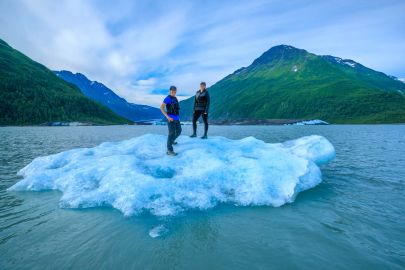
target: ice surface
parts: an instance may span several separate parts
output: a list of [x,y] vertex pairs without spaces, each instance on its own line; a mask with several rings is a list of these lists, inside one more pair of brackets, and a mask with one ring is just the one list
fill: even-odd
[[207,140],[180,136],[174,150],[180,154],[174,158],[165,154],[166,136],[147,134],[142,136],[119,142],[105,142],[93,148],[82,148],[65,151],[57,154],[35,158],[32,162],[18,172],[24,178],[9,189],[15,191],[60,190],[63,194],[60,200],[60,206],[66,208],[81,208],[103,206],[112,206],[127,216],[146,212],[160,216],[175,215],[186,210],[195,209],[209,209],[220,203],[230,203],[242,206],[255,205],[279,206],[293,201],[298,192],[314,187],[321,182],[321,173],[318,165],[324,164],[334,158],[335,150],[331,143],[323,137],[315,135],[301,138],[283,143],[273,144],[266,143],[253,137],[249,137],[239,140],[233,140],[222,137],[211,137]]

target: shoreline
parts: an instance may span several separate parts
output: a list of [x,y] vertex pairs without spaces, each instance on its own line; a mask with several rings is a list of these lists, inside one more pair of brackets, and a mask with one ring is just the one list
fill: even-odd
[[[209,121],[209,124],[215,126],[287,126],[318,125],[316,126],[323,125],[405,125],[405,123],[325,123],[318,123],[306,124],[302,122],[309,122],[315,120],[295,119],[237,119],[235,120],[215,120]],[[53,122],[56,123],[62,123],[60,124],[51,124],[47,123],[39,124],[31,124],[9,125],[0,125],[0,127],[73,127],[96,126],[146,126],[144,125],[153,126],[159,126],[166,125],[166,122],[153,120],[150,121],[146,120],[144,121],[140,121],[128,124],[101,124],[86,122]],[[191,121],[185,121],[180,123],[183,125],[192,125]],[[196,124],[200,124],[203,122],[199,122]]]

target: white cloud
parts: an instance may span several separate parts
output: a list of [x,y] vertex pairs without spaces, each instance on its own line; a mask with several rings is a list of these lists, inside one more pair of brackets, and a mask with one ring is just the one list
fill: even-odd
[[56,1],[48,0],[37,1],[27,0],[18,1],[2,0],[0,4],[0,36],[17,49],[52,69],[59,70],[64,69],[82,73],[92,79],[103,83],[131,102],[159,105],[163,96],[149,94],[155,89],[166,89],[172,84],[178,86],[179,92],[188,95],[193,94],[202,79],[211,85],[236,69],[248,65],[270,47],[279,44],[290,44],[318,54],[330,54],[355,60],[378,70],[401,77],[405,76],[404,59],[400,57],[405,44],[405,38],[402,34],[405,24],[403,13],[405,6],[403,2],[391,0],[384,5],[375,0],[354,2],[336,1],[316,1],[309,4],[305,1],[219,1],[215,2],[163,1],[116,1],[112,2],[67,0]]

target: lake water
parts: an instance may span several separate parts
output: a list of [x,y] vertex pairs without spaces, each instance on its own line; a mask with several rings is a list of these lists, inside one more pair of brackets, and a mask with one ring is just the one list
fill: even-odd
[[[0,127],[0,269],[405,269],[405,125],[332,125],[327,126],[211,126],[209,136],[219,135],[234,139],[253,136],[266,142],[282,142],[308,135],[317,134],[326,137],[336,148],[336,159],[322,167],[323,182],[312,189],[300,193],[294,202],[280,207],[239,207],[231,205],[221,205],[206,211],[189,211],[178,216],[162,218],[147,214],[125,217],[116,209],[105,207],[82,209],[61,209],[58,204],[62,193],[55,191],[29,192],[12,192],[5,190],[21,179],[16,173],[36,157],[52,154],[77,147],[92,147],[106,141],[120,141],[147,133],[167,134],[166,126],[55,127]],[[166,231],[161,237],[153,238],[154,233],[162,228]],[[183,134],[190,134],[191,126],[183,126]]]

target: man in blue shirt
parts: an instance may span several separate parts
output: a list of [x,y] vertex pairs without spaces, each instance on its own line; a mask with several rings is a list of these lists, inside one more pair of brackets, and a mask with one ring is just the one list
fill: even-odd
[[[167,126],[168,124],[168,128],[169,134],[168,132],[167,147],[167,155],[174,156],[178,154],[173,151],[173,144],[177,144],[175,141],[178,136],[180,135],[182,130],[180,122],[179,113],[180,108],[179,103],[176,97],[177,88],[174,86],[170,86],[170,93],[164,100],[160,108],[160,109],[167,119],[168,121]],[[164,109],[166,106],[166,112]]]

